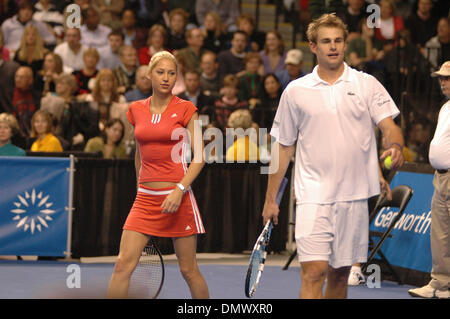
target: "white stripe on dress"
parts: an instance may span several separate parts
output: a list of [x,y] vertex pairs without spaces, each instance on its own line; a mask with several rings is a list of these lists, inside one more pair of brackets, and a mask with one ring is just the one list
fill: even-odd
[[[205,229],[204,228],[199,210],[192,190],[189,186],[188,191],[188,192],[193,210],[195,223],[196,223],[197,232],[200,233],[205,233]],[[187,143],[183,143],[182,150],[181,159],[183,167],[185,174],[186,174],[188,167],[186,161],[186,150],[188,145]]]
[[173,190],[174,189],[168,190],[159,191],[151,190],[139,187],[138,190],[138,192],[140,192],[152,195],[166,195],[170,194]]

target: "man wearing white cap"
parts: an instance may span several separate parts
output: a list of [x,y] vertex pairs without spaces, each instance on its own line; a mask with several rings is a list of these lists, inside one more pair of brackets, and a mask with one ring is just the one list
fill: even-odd
[[285,68],[282,70],[275,73],[281,84],[282,91],[288,85],[292,81],[305,75],[302,71],[303,58],[303,54],[301,50],[297,49],[292,49],[287,52],[285,62]]
[[440,86],[443,93],[446,97],[447,101],[442,107],[439,114],[437,127],[433,139],[430,144],[429,157],[430,163],[436,170],[433,182],[435,189],[432,200],[431,209],[431,214],[432,218],[430,235],[432,258],[432,263],[431,280],[426,286],[408,290],[409,294],[416,297],[429,298],[450,298],[450,237],[449,233],[450,229],[450,99],[450,61],[446,61],[441,67],[439,71],[432,73],[432,77],[439,77]]

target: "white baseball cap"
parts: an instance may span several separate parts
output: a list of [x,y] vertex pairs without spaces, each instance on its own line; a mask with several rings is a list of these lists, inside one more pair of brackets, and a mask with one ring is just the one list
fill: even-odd
[[285,61],[285,64],[292,64],[296,65],[302,62],[303,54],[301,50],[297,49],[292,49],[287,52],[287,53]]
[[430,75],[433,77],[444,76],[450,76],[450,61],[445,61],[447,62],[443,63],[439,71],[434,72]]

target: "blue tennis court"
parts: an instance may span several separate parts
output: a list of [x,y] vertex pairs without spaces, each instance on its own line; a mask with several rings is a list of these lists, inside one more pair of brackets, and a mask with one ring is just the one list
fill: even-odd
[[[36,261],[0,260],[0,299],[32,299],[63,298],[76,299],[105,298],[108,284],[113,268],[113,262],[91,263],[56,261]],[[244,284],[247,268],[244,257],[243,259],[222,263],[220,259],[213,262],[203,263],[199,260],[200,268],[208,284],[211,298],[218,299],[247,299],[244,294]],[[279,265],[273,265],[269,263],[264,269],[263,277],[253,299],[296,299],[299,294],[300,282],[299,267],[293,264],[284,272]],[[349,287],[348,295],[349,299],[411,299],[407,291],[413,286],[403,285],[388,281],[381,281],[381,288],[370,288],[366,285]],[[181,276],[177,265],[169,260],[166,264],[166,272],[164,285],[159,296],[162,299],[190,299],[190,294],[188,288]],[[78,266],[80,275],[79,288],[68,288],[74,284],[70,277],[74,269],[72,265]]]

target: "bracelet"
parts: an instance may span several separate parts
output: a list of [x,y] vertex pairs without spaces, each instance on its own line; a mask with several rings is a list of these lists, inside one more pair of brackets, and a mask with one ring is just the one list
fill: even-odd
[[183,194],[186,192],[186,188],[180,183],[179,182],[176,186],[181,190]]
[[401,144],[397,143],[396,144],[395,142],[391,144],[388,148],[389,149],[393,147],[391,146],[397,145],[400,149],[401,152],[403,150],[403,146]]

